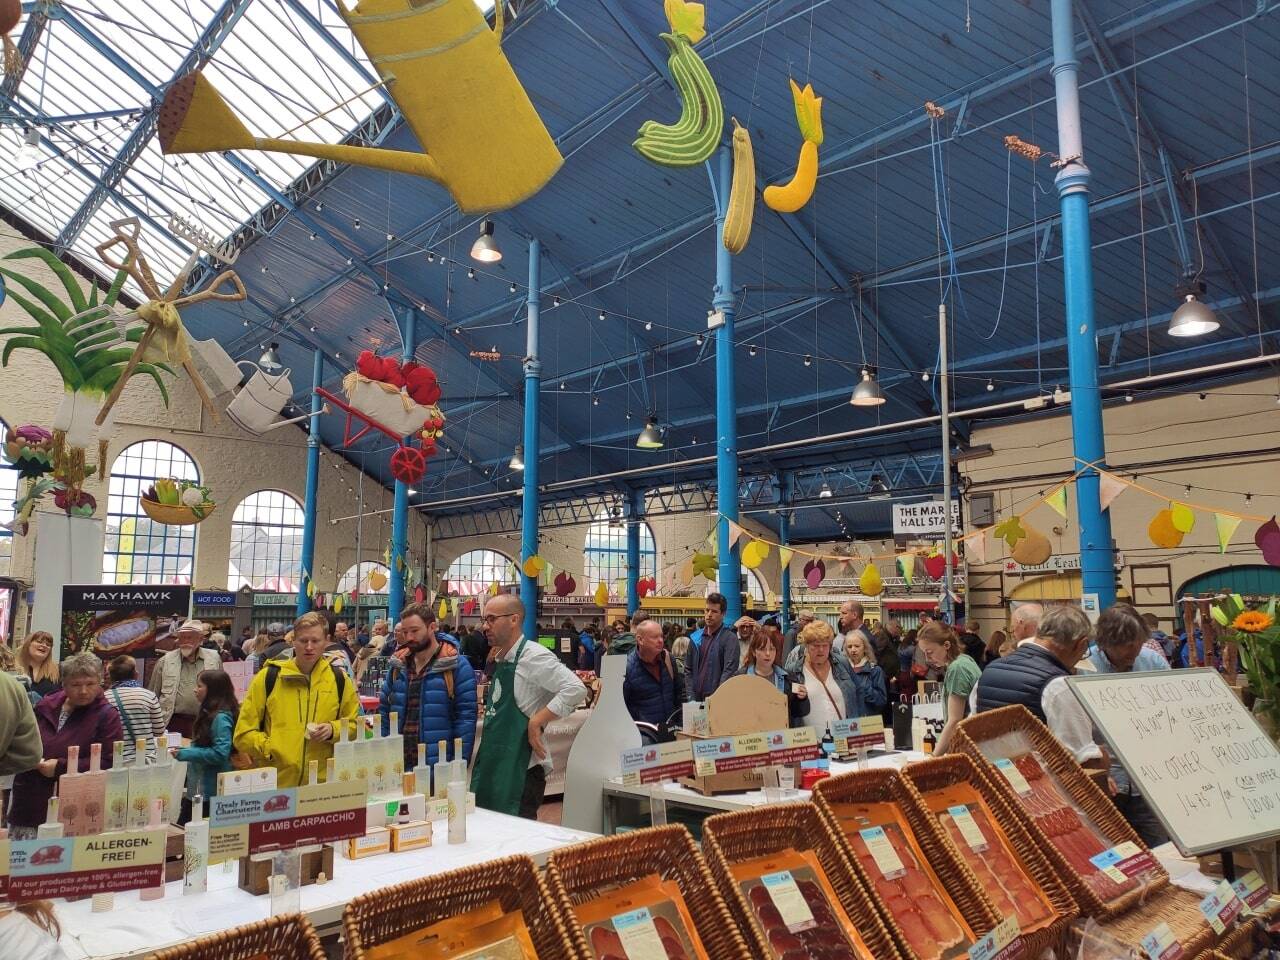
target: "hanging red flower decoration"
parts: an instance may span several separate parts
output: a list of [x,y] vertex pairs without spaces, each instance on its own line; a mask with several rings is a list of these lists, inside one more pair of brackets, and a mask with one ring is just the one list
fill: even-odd
[[406,484],[413,484],[419,482],[426,473],[426,459],[422,451],[416,448],[402,445],[393,454],[390,462],[392,475],[397,480]]

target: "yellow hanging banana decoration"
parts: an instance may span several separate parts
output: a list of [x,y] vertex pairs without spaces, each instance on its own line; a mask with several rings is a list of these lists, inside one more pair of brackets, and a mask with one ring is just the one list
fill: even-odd
[[818,162],[818,148],[824,140],[821,116],[822,98],[815,96],[811,83],[801,89],[793,80],[789,80],[798,124],[803,139],[796,170],[792,180],[784,185],[769,186],[763,192],[763,199],[767,206],[780,213],[794,213],[805,205],[811,197],[816,185]]
[[682,0],[665,0],[664,9],[672,32],[659,35],[670,50],[668,65],[682,102],[682,115],[674,125],[664,125],[651,120],[642,124],[633,145],[642,156],[654,163],[665,166],[682,167],[700,164],[709,157],[719,143],[723,125],[723,108],[717,87],[703,62],[692,46],[705,36],[705,13],[703,5]]
[[752,143],[748,129],[740,125],[735,118],[731,118],[734,127],[733,138],[733,174],[723,231],[723,244],[731,254],[739,254],[747,245],[752,227],[755,198],[756,175]]

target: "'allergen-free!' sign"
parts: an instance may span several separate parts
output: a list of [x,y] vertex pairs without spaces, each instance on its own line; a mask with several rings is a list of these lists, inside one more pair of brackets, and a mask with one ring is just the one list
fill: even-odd
[[70,838],[51,838],[10,842],[8,898],[14,901],[89,896],[96,893],[117,892],[158,886],[163,880],[166,837],[166,830],[162,828]]

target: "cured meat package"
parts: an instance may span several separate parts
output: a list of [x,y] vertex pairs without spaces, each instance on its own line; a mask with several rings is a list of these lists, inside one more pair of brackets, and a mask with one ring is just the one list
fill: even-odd
[[831,802],[830,807],[856,858],[889,915],[894,919],[915,956],[923,960],[953,960],[964,957],[977,938],[920,848],[896,805],[889,803],[849,803]]
[[367,960],[537,960],[537,954],[521,910],[504,912],[499,900],[493,900],[477,908],[447,919],[436,922],[387,942],[370,948],[365,953]]
[[729,869],[739,890],[766,938],[771,960],[877,960],[843,912],[838,899],[815,854],[788,849],[735,864]]
[[1025,869],[1005,832],[1000,826],[988,804],[975,789],[966,784],[954,784],[948,787],[925,794],[925,802],[982,886],[984,891],[1002,916],[1016,916],[1023,934],[1036,931],[1052,922],[1056,914],[1052,903]]
[[663,881],[656,873],[608,891],[573,908],[594,960],[708,960],[708,956],[697,934],[679,886],[674,880]]

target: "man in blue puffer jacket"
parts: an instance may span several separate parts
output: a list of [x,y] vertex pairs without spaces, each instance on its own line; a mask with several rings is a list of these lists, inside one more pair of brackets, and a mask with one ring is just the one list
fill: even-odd
[[474,742],[477,708],[475,675],[470,663],[460,655],[458,643],[446,634],[437,634],[435,614],[428,604],[409,604],[402,609],[400,622],[404,643],[387,672],[380,695],[379,711],[383,735],[389,735],[390,712],[398,713],[401,734],[404,738],[405,769],[410,770],[417,764],[418,743],[426,743],[428,765],[437,762],[438,741],[447,741],[448,760],[460,759],[454,755],[454,740],[461,737],[464,761],[470,762]]
[[624,701],[633,720],[659,725],[663,724],[680,707],[683,700],[683,686],[680,675],[675,671],[671,656],[664,648],[662,625],[655,620],[645,620],[635,627],[636,646],[628,655],[623,688]]

